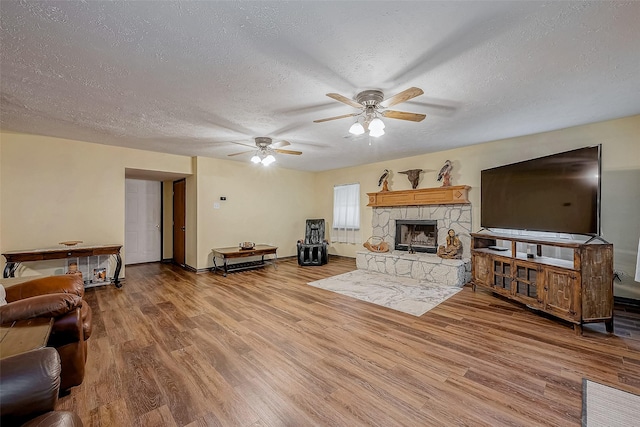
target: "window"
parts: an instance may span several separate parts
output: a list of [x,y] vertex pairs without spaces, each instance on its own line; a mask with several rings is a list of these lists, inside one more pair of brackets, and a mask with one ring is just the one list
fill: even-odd
[[359,233],[360,221],[360,188],[358,183],[354,184],[339,185],[334,187],[334,199],[333,222],[331,237],[331,242],[350,243],[359,243],[360,239]]

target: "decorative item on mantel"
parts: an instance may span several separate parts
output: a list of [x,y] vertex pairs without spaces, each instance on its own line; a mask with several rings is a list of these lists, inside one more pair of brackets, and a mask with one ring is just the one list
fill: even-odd
[[421,169],[410,169],[412,170],[408,170],[399,172],[401,174],[406,174],[408,177],[408,179],[412,186],[412,190],[417,188],[420,175],[421,172],[425,172]]
[[437,255],[441,258],[448,259],[462,259],[462,245],[458,237],[453,229],[449,229],[447,234],[446,241],[446,245],[440,245],[437,251]]
[[389,251],[389,246],[387,242],[386,242],[380,237],[372,236],[362,245],[370,251],[380,253]]
[[378,186],[379,188],[382,184],[382,190],[380,191],[384,192],[389,191],[388,186],[388,177],[390,176],[390,172],[388,169],[384,169],[384,171],[382,175],[381,175],[379,179]]
[[450,179],[450,174],[453,168],[452,166],[452,162],[450,160],[446,160],[445,164],[444,165],[439,172],[437,179],[437,181],[443,181],[442,187],[447,187],[451,186]]

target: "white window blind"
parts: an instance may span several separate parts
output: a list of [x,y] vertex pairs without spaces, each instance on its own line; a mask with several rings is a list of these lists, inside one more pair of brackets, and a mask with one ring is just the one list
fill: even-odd
[[333,225],[332,226],[331,241],[341,243],[360,243],[360,185],[357,183],[353,184],[339,185],[334,187]]

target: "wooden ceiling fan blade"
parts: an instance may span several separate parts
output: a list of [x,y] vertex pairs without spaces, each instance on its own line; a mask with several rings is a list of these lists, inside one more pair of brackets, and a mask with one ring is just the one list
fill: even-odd
[[285,140],[281,140],[279,141],[271,144],[271,147],[275,149],[276,148],[278,148],[291,145],[291,143]]
[[427,116],[423,114],[413,113],[391,110],[387,110],[380,113],[385,117],[389,118],[419,122],[423,120]]
[[282,154],[301,155],[302,153],[303,152],[291,150],[275,149],[276,152]]
[[416,87],[412,87],[405,90],[381,102],[380,106],[385,108],[390,107],[409,100],[423,94],[424,93],[422,89]]
[[256,148],[255,144],[248,144],[243,142],[235,141],[227,141],[234,144],[235,144],[244,146],[252,148]]
[[351,106],[355,108],[363,109],[363,105],[359,103],[342,95],[335,93],[329,93],[325,95],[333,99]]
[[235,156],[244,154],[249,153],[256,151],[255,149],[253,150],[246,151],[230,154],[227,156]]
[[334,120],[346,118],[356,116],[362,113],[357,112],[359,113],[344,114],[346,115],[337,116],[323,119],[315,120],[314,119],[314,123],[319,123]]

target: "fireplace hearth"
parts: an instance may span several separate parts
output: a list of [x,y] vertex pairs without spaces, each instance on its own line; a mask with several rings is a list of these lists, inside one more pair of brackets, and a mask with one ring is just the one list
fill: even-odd
[[427,253],[437,253],[438,239],[437,221],[433,220],[396,220],[395,246],[395,250],[406,251],[411,251]]

